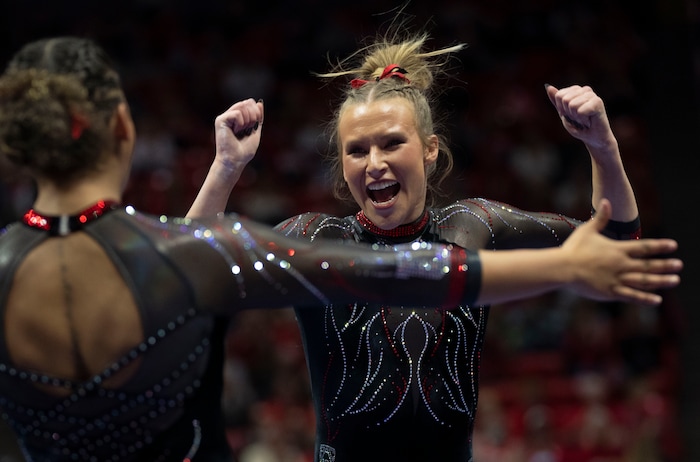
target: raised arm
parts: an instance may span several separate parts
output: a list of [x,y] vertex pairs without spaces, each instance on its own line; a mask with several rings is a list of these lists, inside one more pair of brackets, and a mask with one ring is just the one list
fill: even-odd
[[225,211],[231,191],[238,180],[245,167],[255,155],[261,139],[262,124],[264,119],[264,108],[262,100],[247,99],[236,103],[215,119],[216,155],[199,192],[187,214],[188,218],[202,217]]
[[559,114],[564,127],[571,135],[584,143],[590,155],[592,163],[592,204],[597,204],[603,197],[610,200],[613,212],[611,219],[620,222],[631,222],[639,216],[635,195],[624,168],[617,141],[610,126],[603,100],[588,86],[575,85],[561,89],[546,84],[547,95]]

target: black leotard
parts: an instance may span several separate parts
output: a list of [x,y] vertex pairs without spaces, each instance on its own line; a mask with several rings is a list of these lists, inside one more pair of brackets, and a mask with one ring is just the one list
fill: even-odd
[[[422,305],[432,301],[428,289],[442,291],[444,304],[475,300],[481,282],[478,255],[459,249],[447,253],[447,246],[437,245],[413,252],[377,252],[365,246],[336,244],[329,246],[285,238],[267,227],[247,222],[234,215],[222,215],[205,220],[163,219],[118,207],[71,232],[84,232],[96,241],[107,254],[132,293],[141,317],[144,341],[89,380],[79,383],[17,367],[9,354],[4,323],[6,305],[15,272],[28,253],[48,239],[63,239],[47,231],[19,223],[9,225],[0,236],[0,411],[16,433],[28,462],[96,461],[145,462],[191,460],[209,462],[228,460],[230,456],[223,432],[220,401],[222,358],[226,320],[240,309],[258,307],[269,308],[289,306],[289,299],[310,306],[366,300]],[[107,388],[102,382],[136,360],[141,362],[135,375],[119,388]],[[59,387],[69,394],[63,398],[46,392],[44,387]],[[79,220],[56,220],[60,222],[76,224]]]
[[[467,462],[472,460],[472,434],[477,404],[480,359],[489,310],[486,306],[459,305],[450,310],[424,309],[407,310],[384,304],[362,303],[322,310],[296,305],[295,310],[302,334],[311,381],[316,417],[315,462]],[[408,242],[431,242],[452,243],[468,249],[488,249],[535,248],[560,245],[581,222],[558,214],[525,212],[504,204],[482,199],[461,200],[441,209],[430,209],[415,223],[387,231],[377,228],[362,214],[341,218],[318,213],[306,213],[284,221],[276,227],[282,234],[312,241],[320,237],[375,244],[385,248]],[[629,223],[609,222],[605,234],[618,239],[639,237],[639,219]],[[442,293],[432,291],[437,301],[442,299]]]

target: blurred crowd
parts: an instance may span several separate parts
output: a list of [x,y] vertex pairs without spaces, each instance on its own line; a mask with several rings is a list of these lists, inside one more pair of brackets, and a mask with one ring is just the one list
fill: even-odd
[[[331,197],[323,155],[329,150],[323,129],[340,89],[316,79],[311,73],[328,71],[330,60],[344,57],[391,20],[397,3],[383,0],[342,3],[313,0],[256,2],[201,0],[195,2],[155,0],[102,3],[79,0],[67,7],[55,2],[31,0],[4,5],[0,51],[3,63],[23,42],[43,35],[70,34],[94,36],[117,60],[139,132],[133,174],[125,200],[144,212],[182,216],[191,204],[213,158],[213,118],[240,98],[264,98],[266,111],[261,147],[234,190],[227,209],[272,224],[302,211],[317,210],[342,215],[355,211]],[[544,91],[544,85],[589,84],[603,98],[639,203],[644,234],[651,237],[663,232],[644,105],[649,61],[648,13],[640,12],[633,2],[461,0],[408,3],[411,25],[428,29],[434,48],[461,42],[469,44],[451,64],[451,79],[444,82],[440,101],[447,134],[457,162],[442,202],[465,197],[489,197],[531,210],[550,210],[585,219],[590,213],[590,163],[582,144],[567,135]],[[482,381],[475,439],[476,462],[661,462],[681,460],[675,399],[679,378],[677,342],[678,308],[672,296],[658,308],[596,303],[559,293],[492,308],[482,363]],[[242,462],[311,462],[314,427],[304,355],[291,309],[246,312],[234,320],[227,348],[225,408],[231,446]],[[22,176],[0,168],[0,225],[14,220],[31,204],[34,189]],[[0,461],[14,461],[11,445],[0,437]],[[689,16],[697,27],[700,11],[689,2]]]

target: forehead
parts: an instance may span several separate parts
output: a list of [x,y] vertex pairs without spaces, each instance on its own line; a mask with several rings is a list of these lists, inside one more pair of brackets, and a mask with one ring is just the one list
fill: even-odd
[[366,134],[389,130],[395,130],[415,132],[416,127],[415,112],[412,104],[404,98],[396,97],[391,98],[351,104],[344,108],[339,117],[338,128],[340,136]]

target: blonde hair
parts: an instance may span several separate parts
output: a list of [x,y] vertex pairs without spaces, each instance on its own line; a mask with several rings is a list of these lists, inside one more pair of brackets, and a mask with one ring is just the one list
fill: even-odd
[[[428,200],[432,203],[441,183],[451,172],[453,165],[453,158],[444,135],[440,133],[441,123],[437,120],[434,108],[438,94],[433,86],[437,75],[448,72],[445,67],[451,54],[461,50],[467,45],[461,44],[426,52],[424,47],[429,37],[426,32],[402,36],[398,31],[379,37],[372,43],[361,48],[346,58],[336,63],[328,73],[316,74],[318,78],[327,79],[348,76],[367,83],[356,87],[348,84],[341,101],[327,127],[330,143],[329,153],[335,151],[329,158],[331,169],[333,193],[339,199],[348,200],[352,198],[343,177],[341,155],[342,151],[338,131],[339,122],[345,110],[351,105],[368,103],[376,100],[400,97],[406,99],[415,110],[415,121],[417,130],[424,146],[428,147],[429,137],[434,134],[438,136],[439,144],[439,154],[437,162],[429,166],[426,172]],[[389,65],[397,65],[406,78],[379,78]]]

